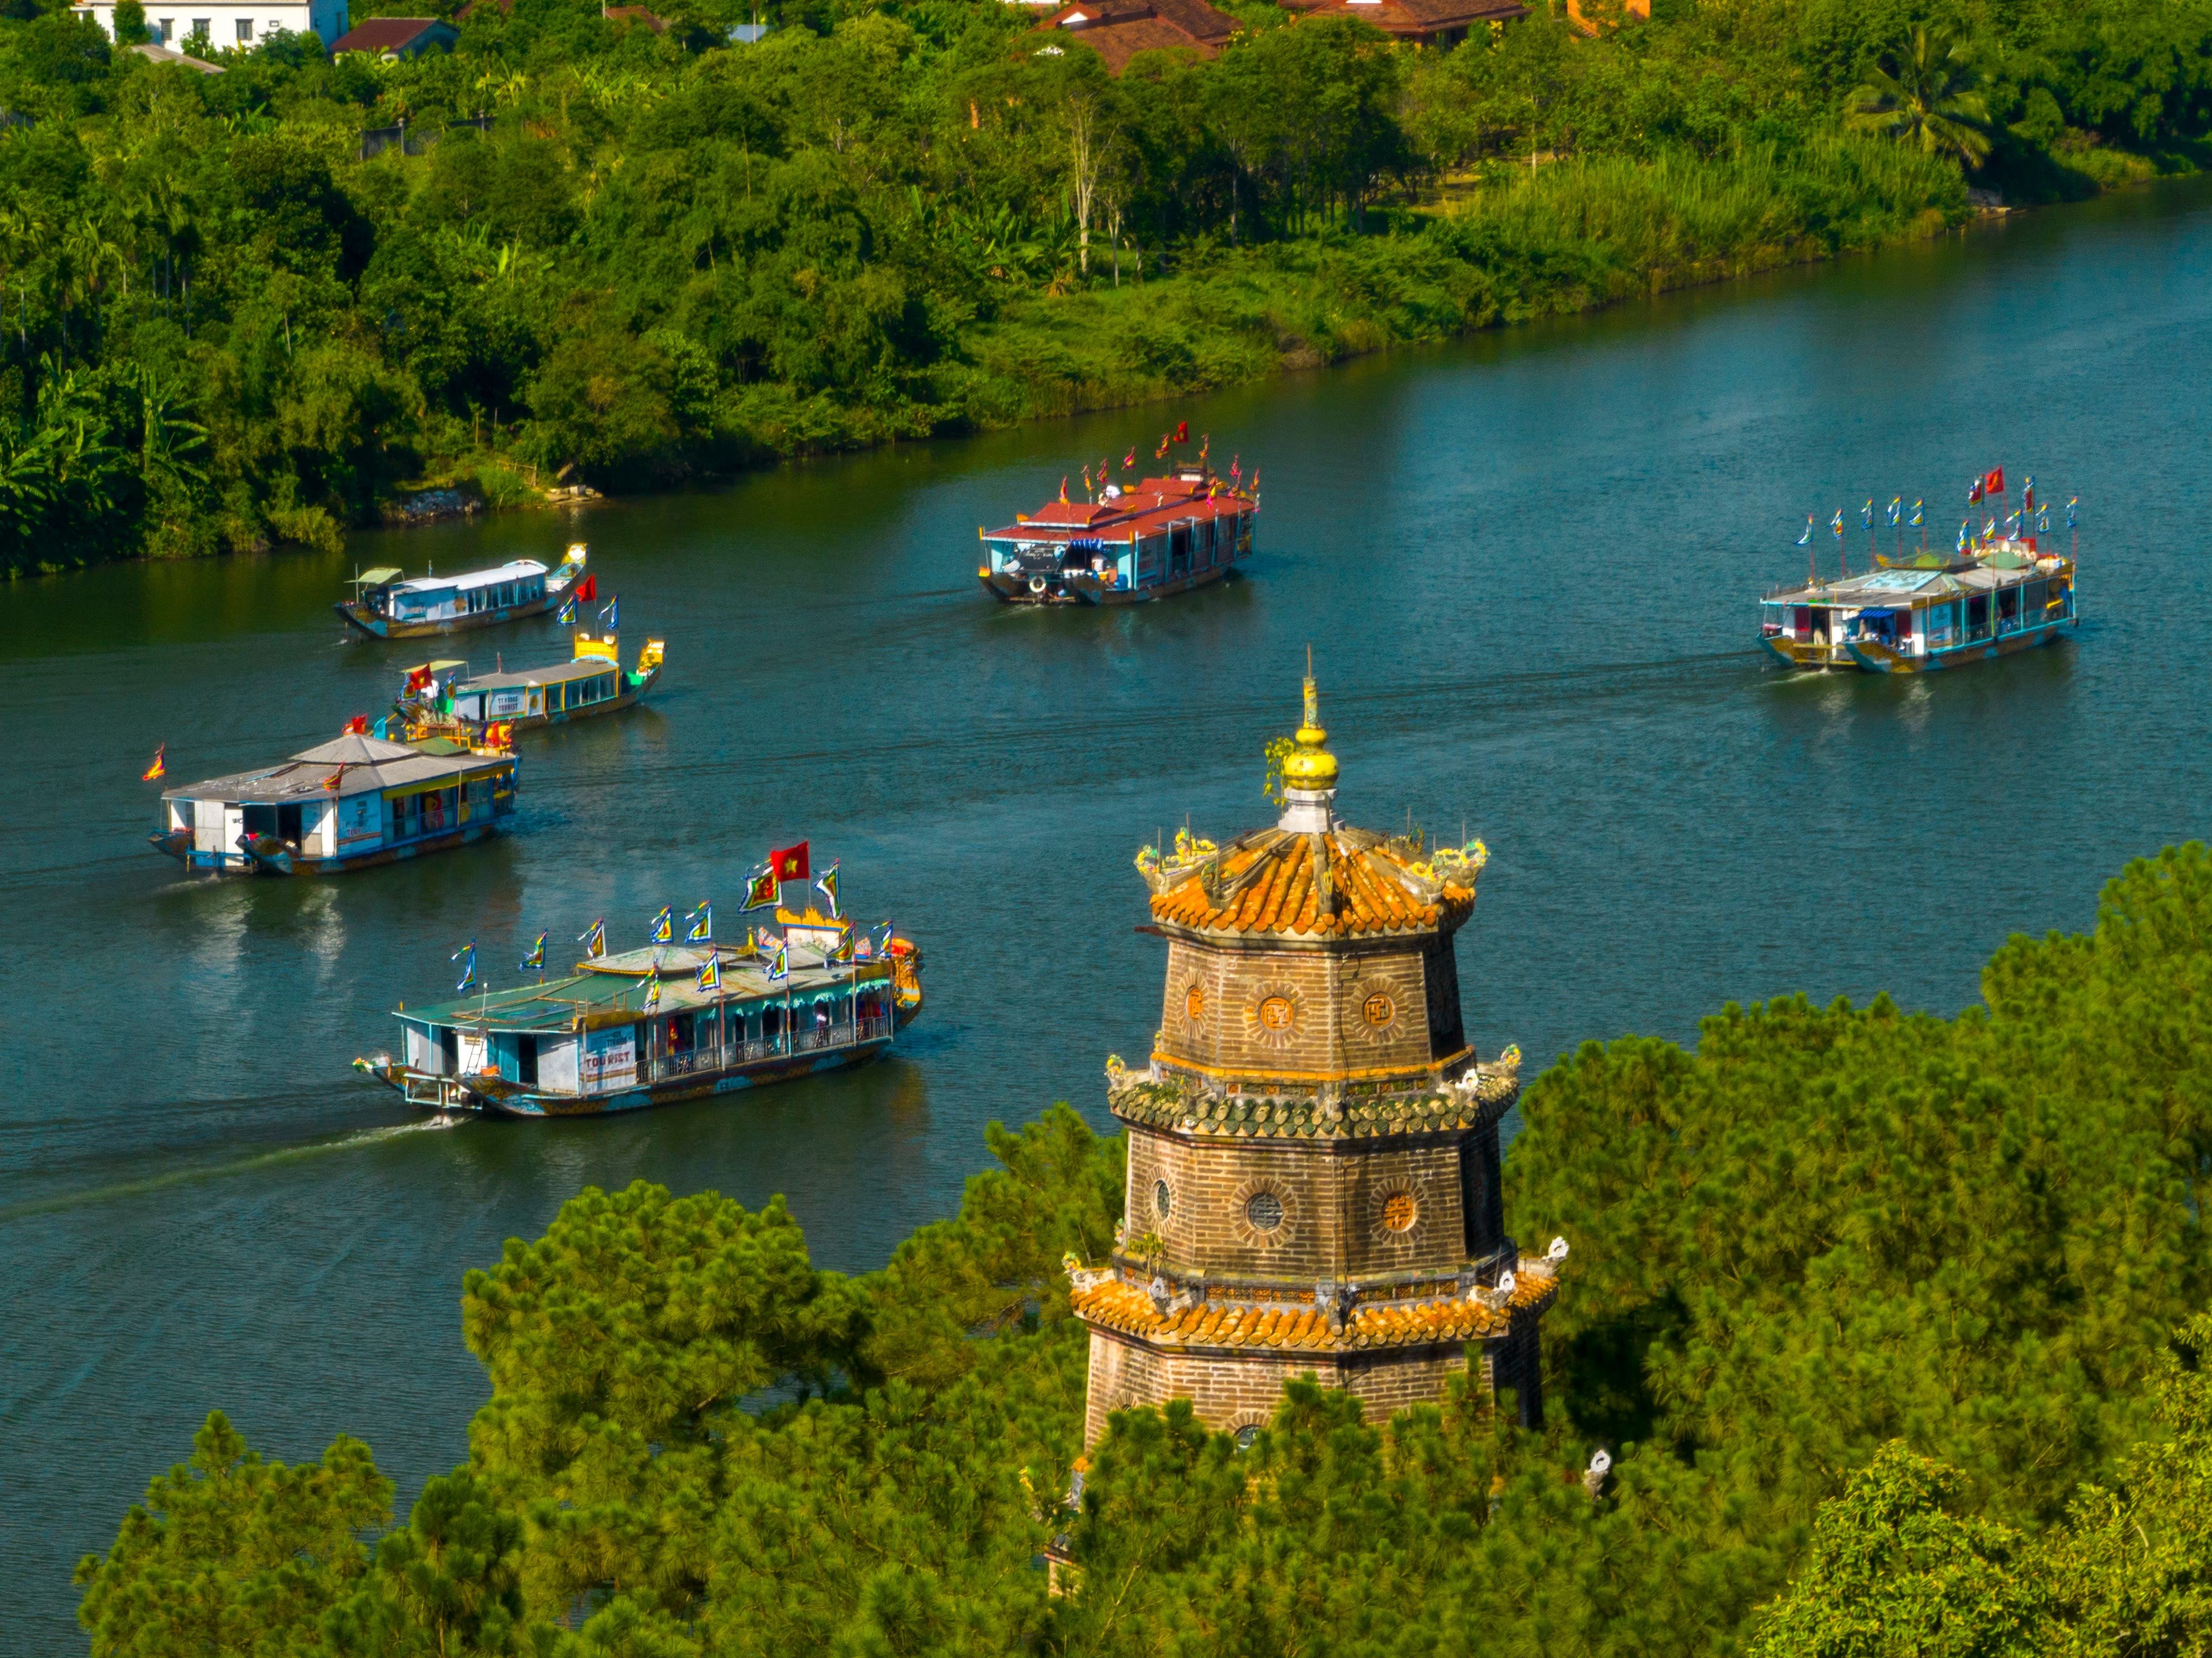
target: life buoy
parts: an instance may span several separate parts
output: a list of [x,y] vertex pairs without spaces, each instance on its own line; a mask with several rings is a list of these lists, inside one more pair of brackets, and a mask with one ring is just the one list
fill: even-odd
[[1030,578],[1028,586],[1030,592],[1034,595],[1042,596],[1046,591],[1048,584],[1046,578],[1041,575],[1034,575]]

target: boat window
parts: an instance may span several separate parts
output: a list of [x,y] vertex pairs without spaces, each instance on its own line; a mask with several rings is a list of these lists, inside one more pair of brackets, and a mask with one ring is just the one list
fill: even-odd
[[763,1009],[760,1015],[762,1039],[772,1042],[780,1036],[781,1029],[781,1008],[769,1005]]
[[532,1034],[521,1034],[516,1037],[516,1053],[517,1080],[520,1084],[527,1087],[535,1087],[538,1083],[538,1037]]
[[439,1069],[441,1074],[458,1075],[459,1069],[459,1031],[453,1027],[438,1028],[438,1041],[440,1058]]

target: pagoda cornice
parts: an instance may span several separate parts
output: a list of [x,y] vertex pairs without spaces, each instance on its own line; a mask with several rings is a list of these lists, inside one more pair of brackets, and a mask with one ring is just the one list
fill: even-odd
[[1186,1065],[1156,1059],[1150,1072],[1130,1072],[1114,1060],[1108,1067],[1109,1109],[1125,1122],[1184,1137],[1267,1140],[1366,1140],[1461,1133],[1492,1126],[1509,1110],[1519,1093],[1517,1051],[1497,1060],[1469,1066],[1453,1082],[1417,1078],[1408,1088],[1365,1090],[1345,1072],[1317,1087],[1312,1078],[1244,1076],[1243,1090],[1209,1090],[1177,1074]]

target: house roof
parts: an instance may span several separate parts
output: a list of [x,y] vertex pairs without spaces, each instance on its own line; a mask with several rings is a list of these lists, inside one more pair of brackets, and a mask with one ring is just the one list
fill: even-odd
[[451,25],[435,18],[380,17],[366,19],[339,38],[331,48],[333,54],[350,52],[394,52],[430,43],[422,38],[433,31],[441,32],[444,39],[456,38]]
[[1401,933],[1458,926],[1471,913],[1474,897],[1470,873],[1466,886],[1440,876],[1405,842],[1339,824],[1327,833],[1306,834],[1269,827],[1243,836],[1152,899],[1151,908],[1158,921],[1212,932],[1337,937]]
[[1093,1326],[1138,1336],[1152,1345],[1193,1348],[1250,1348],[1341,1351],[1483,1339],[1507,1335],[1516,1315],[1540,1311],[1555,1297],[1559,1280],[1548,1263],[1526,1260],[1516,1269],[1516,1284],[1509,1297],[1489,1291],[1408,1301],[1357,1304],[1336,1328],[1311,1299],[1248,1305],[1210,1300],[1163,1312],[1146,1287],[1110,1277],[1073,1289],[1070,1300],[1077,1315]]
[[640,24],[656,34],[665,32],[668,25],[665,20],[641,5],[622,5],[605,9],[602,15],[611,22]]
[[1212,58],[1239,27],[1236,20],[1200,0],[1079,0],[1061,6],[1037,25],[1034,32],[1057,31],[1074,33],[1099,54],[1110,72],[1118,76],[1134,56],[1144,51],[1183,48],[1203,58]]
[[207,75],[219,75],[226,72],[222,67],[167,47],[150,43],[138,43],[129,49],[154,63],[173,64],[191,69]]
[[1512,21],[1527,15],[1528,8],[1519,0],[1281,0],[1286,9],[1313,14],[1326,13],[1358,17],[1398,37],[1419,39],[1469,27],[1477,23]]

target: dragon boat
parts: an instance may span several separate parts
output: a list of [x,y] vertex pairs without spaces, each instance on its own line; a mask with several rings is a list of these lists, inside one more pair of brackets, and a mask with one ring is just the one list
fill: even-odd
[[1259,501],[1256,480],[1249,489],[1216,475],[1201,458],[1125,488],[1109,483],[1081,501],[1069,501],[1064,483],[1060,499],[1000,530],[977,530],[985,554],[976,574],[984,589],[1000,602],[1023,605],[1122,605],[1146,603],[1220,580],[1251,555]]
[[684,942],[586,957],[570,975],[396,1012],[404,1035],[401,1053],[355,1060],[356,1068],[396,1090],[409,1106],[441,1114],[468,1112],[526,1118],[597,1115],[738,1091],[859,1065],[885,1055],[922,1008],[919,949],[884,926],[861,935],[846,920],[811,909],[797,914],[778,908],[781,937],[734,944]]
[[398,568],[379,568],[362,573],[353,580],[354,596],[333,606],[348,624],[377,638],[400,639],[447,635],[506,623],[553,610],[572,594],[586,601],[594,597],[594,580],[585,575],[586,544],[571,544],[560,567],[550,571],[539,561],[525,560],[453,576],[406,578]]
[[617,636],[578,632],[571,661],[544,667],[472,676],[465,660],[433,660],[410,667],[392,714],[410,737],[442,736],[462,741],[481,741],[494,732],[542,727],[629,709],[637,705],[657,681],[665,662],[663,641],[649,638],[640,651],[635,671],[625,671],[619,664]]

